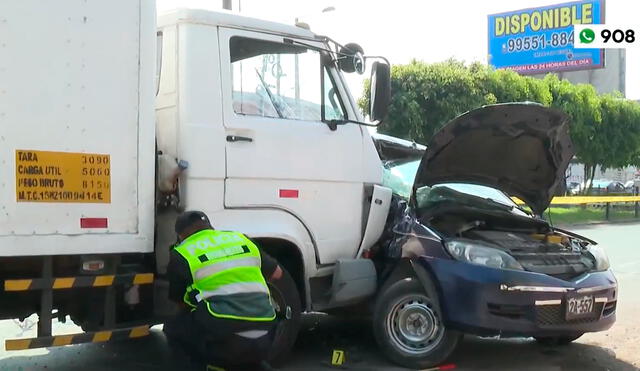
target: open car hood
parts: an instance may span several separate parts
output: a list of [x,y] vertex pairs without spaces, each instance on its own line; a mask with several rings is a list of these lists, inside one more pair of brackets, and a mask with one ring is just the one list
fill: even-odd
[[430,186],[435,184],[456,182],[480,184],[499,189],[511,196],[516,196],[530,206],[533,212],[539,215],[548,207],[554,195],[554,191],[565,179],[565,172],[574,153],[572,143],[569,136],[569,117],[562,112],[533,103],[509,103],[485,106],[458,116],[436,133],[428,145],[417,172],[414,187],[414,191],[423,186]]

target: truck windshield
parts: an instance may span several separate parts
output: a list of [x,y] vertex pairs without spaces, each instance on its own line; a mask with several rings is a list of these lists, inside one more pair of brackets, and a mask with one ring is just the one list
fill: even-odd
[[230,52],[232,67],[233,107],[237,114],[309,121],[322,121],[322,106],[324,103],[324,120],[345,119],[344,109],[332,79],[327,68],[322,66],[320,52],[302,46],[240,37],[233,37],[230,43]]

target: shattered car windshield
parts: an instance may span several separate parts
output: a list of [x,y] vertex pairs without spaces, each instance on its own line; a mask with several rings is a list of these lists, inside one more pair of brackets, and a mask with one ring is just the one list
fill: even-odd
[[[458,183],[447,183],[443,184],[439,184],[431,187],[431,191],[437,188],[446,187],[453,190],[470,195],[499,202],[509,206],[515,206],[515,203],[506,195],[502,192],[496,189],[490,187],[479,185],[474,184]],[[423,187],[420,189],[426,188],[430,188],[428,187]]]
[[[430,207],[437,203],[444,202],[452,202],[469,204],[477,207],[479,202],[489,208],[494,208],[503,206],[504,209],[520,215],[526,215],[510,197],[503,192],[497,189],[482,185],[463,183],[443,183],[429,187],[427,186],[419,188],[416,193],[417,199],[417,205],[419,208]],[[407,199],[411,197],[412,188],[420,162],[419,160],[405,162],[388,162],[384,164],[383,181],[383,185],[392,189],[393,193]]]
[[[418,207],[426,207],[430,203],[442,200],[463,202],[470,199],[464,195],[469,195],[479,198],[492,201],[513,208],[518,207],[506,194],[499,190],[489,187],[475,184],[459,183],[444,183],[429,187],[422,187],[417,190],[417,202]],[[385,164],[383,176],[383,185],[391,188],[394,193],[406,199],[410,198],[413,185],[420,162],[420,160],[406,162],[389,162]],[[455,192],[445,192],[451,190]]]
[[384,164],[383,177],[383,185],[392,189],[392,192],[406,199],[409,199],[411,195],[412,187],[420,163],[420,159],[415,161],[405,162],[395,162],[391,161]]
[[509,197],[501,191],[493,188],[481,185],[464,183],[445,183],[432,186],[426,186],[419,188],[416,192],[416,199],[418,208],[428,208],[444,202],[453,202],[481,208],[487,208],[491,209],[500,208],[521,215],[528,215]]

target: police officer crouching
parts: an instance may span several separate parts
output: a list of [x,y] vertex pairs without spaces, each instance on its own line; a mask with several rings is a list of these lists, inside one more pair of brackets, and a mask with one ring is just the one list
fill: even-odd
[[169,296],[172,301],[182,304],[184,310],[173,319],[165,324],[164,329],[171,345],[180,349],[196,362],[218,366],[226,369],[267,370],[271,369],[264,361],[267,357],[272,343],[276,316],[265,277],[273,281],[281,278],[283,273],[276,260],[264,253],[249,239],[241,233],[214,230],[205,214],[199,211],[187,211],[177,218],[175,228],[179,241],[172,249],[167,273],[170,284]]

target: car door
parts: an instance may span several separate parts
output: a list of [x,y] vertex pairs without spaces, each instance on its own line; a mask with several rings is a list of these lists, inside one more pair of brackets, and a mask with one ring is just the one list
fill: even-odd
[[[321,119],[337,119],[348,118],[348,111],[337,92],[342,91],[331,58],[322,52],[285,39],[281,36],[228,28],[220,28],[221,79],[223,90],[223,117],[226,134],[225,208],[275,208],[291,214],[305,224],[315,245],[318,264],[329,264],[341,257],[353,257],[362,236],[363,171],[362,166],[362,127],[352,124],[342,125],[333,130]],[[304,40],[304,44],[323,47],[318,41]]]

